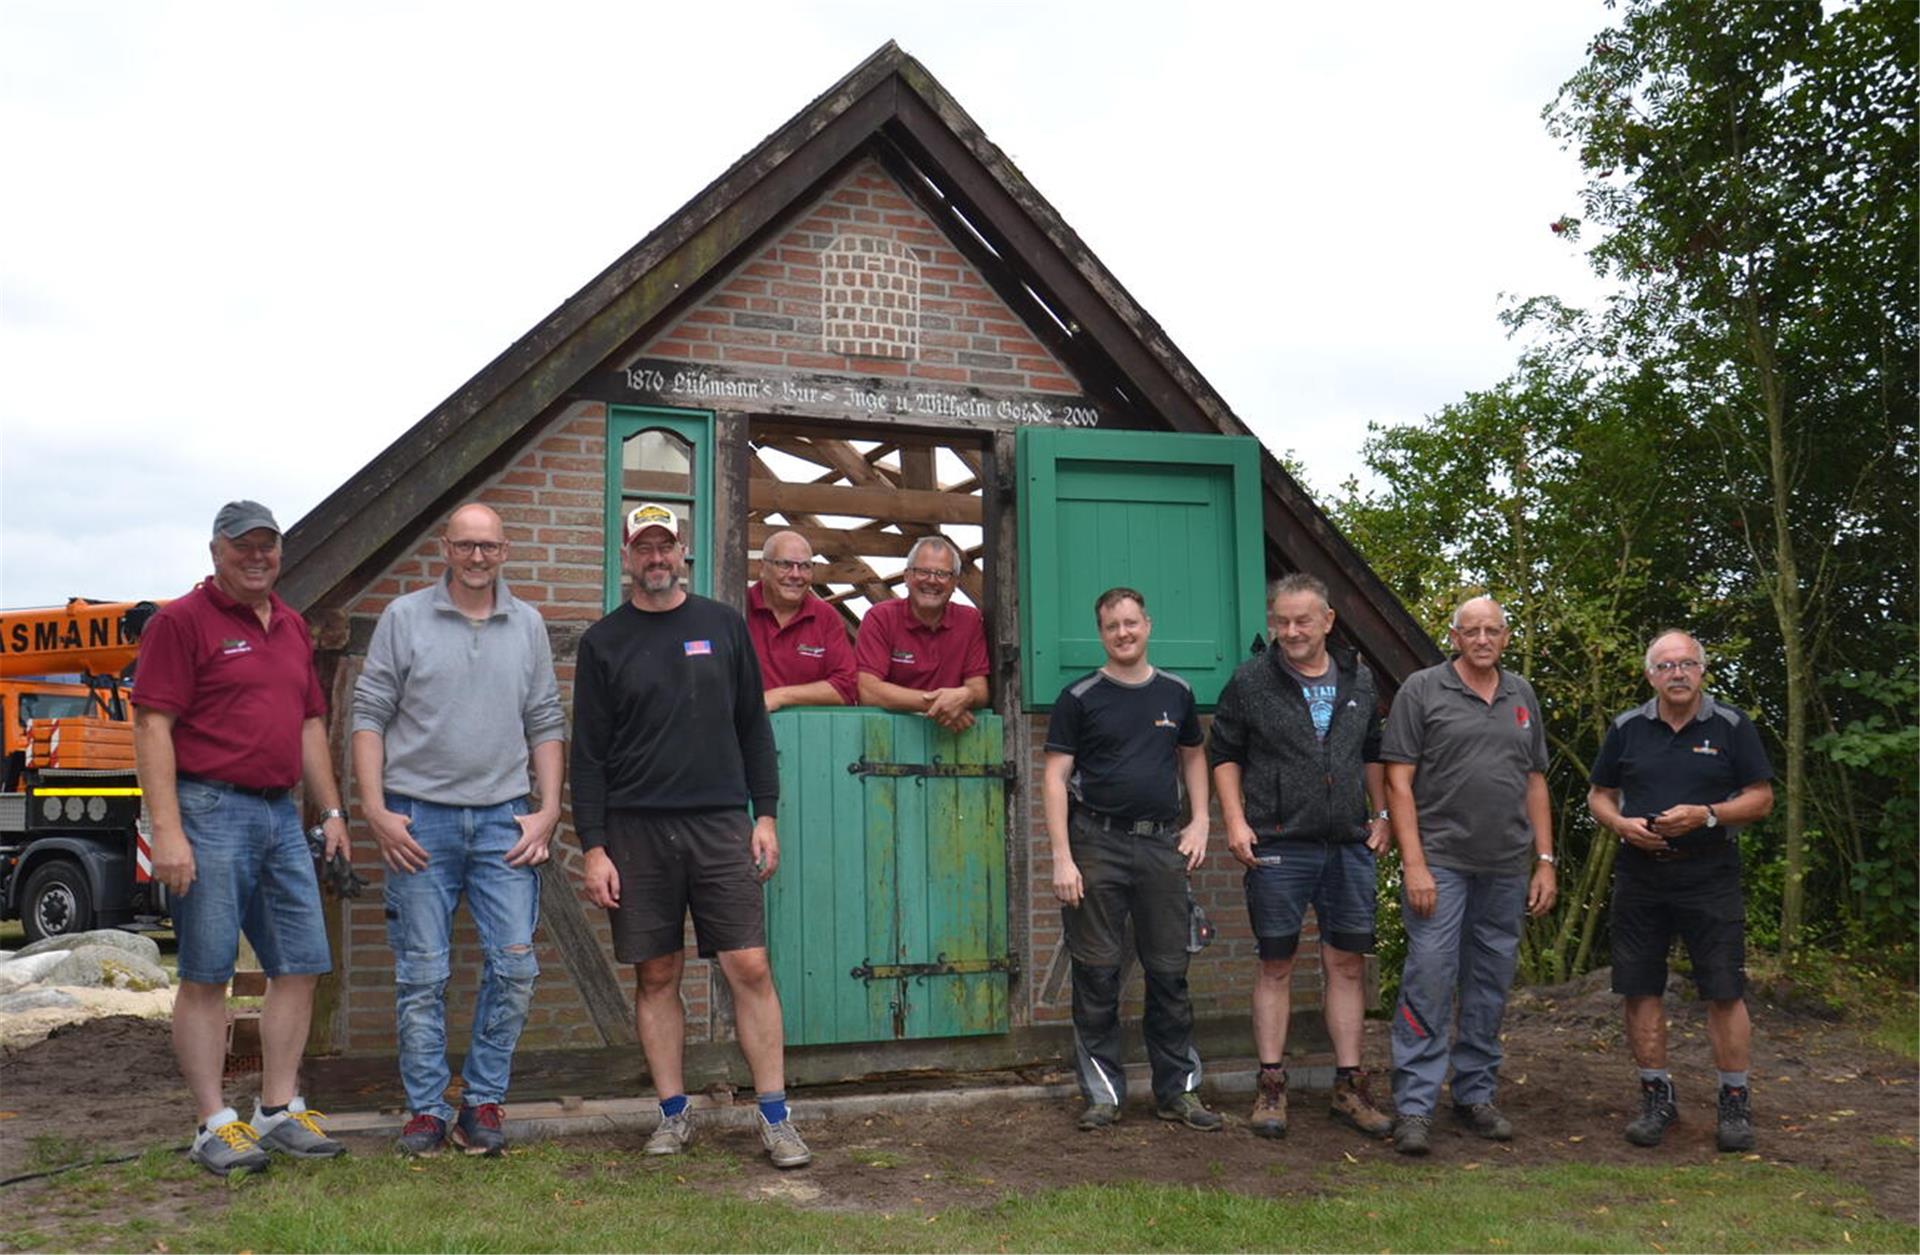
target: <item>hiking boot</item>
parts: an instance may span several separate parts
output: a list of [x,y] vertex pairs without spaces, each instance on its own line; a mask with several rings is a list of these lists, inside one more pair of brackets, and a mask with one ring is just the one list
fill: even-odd
[[1200,1131],[1219,1131],[1225,1123],[1220,1115],[1208,1109],[1196,1095],[1188,1091],[1177,1095],[1169,1102],[1156,1108],[1156,1115],[1163,1120],[1182,1123],[1188,1127]]
[[1336,1077],[1329,1110],[1329,1117],[1351,1127],[1364,1135],[1384,1139],[1393,1134],[1393,1120],[1374,1106],[1367,1088],[1367,1073],[1357,1069],[1347,1078]]
[[681,1153],[687,1149],[693,1139],[695,1129],[690,1107],[672,1116],[662,1116],[659,1124],[644,1144],[644,1153],[650,1155],[671,1155]]
[[415,1115],[408,1121],[396,1143],[396,1149],[400,1154],[413,1157],[428,1157],[438,1154],[443,1148],[446,1138],[447,1124],[441,1118],[428,1114],[422,1113]]
[[1717,1148],[1723,1152],[1751,1151],[1755,1144],[1750,1111],[1750,1091],[1745,1087],[1722,1086],[1719,1092],[1718,1105]]
[[1431,1116],[1402,1116],[1395,1127],[1393,1134],[1394,1150],[1407,1155],[1425,1155],[1430,1152]]
[[774,1124],[761,1112],[758,1117],[762,1142],[773,1165],[778,1168],[787,1169],[807,1166],[811,1161],[811,1152],[789,1118]]
[[319,1123],[325,1114],[307,1109],[302,1097],[294,1097],[284,1111],[272,1116],[263,1115],[257,1100],[252,1126],[263,1149],[299,1158],[331,1158],[344,1154],[347,1149],[344,1144],[327,1136]]
[[1512,1137],[1512,1124],[1492,1103],[1480,1103],[1468,1104],[1454,1103],[1454,1116],[1479,1137],[1494,1141],[1509,1141]]
[[499,1156],[507,1145],[503,1130],[503,1108],[497,1103],[483,1103],[472,1106],[462,1106],[450,1135],[452,1141],[469,1155]]
[[1256,1103],[1249,1117],[1249,1123],[1255,1135],[1268,1138],[1284,1138],[1287,1131],[1287,1096],[1286,1075],[1283,1069],[1262,1069],[1258,1073]]
[[197,1132],[188,1157],[217,1176],[225,1177],[234,1170],[262,1171],[270,1164],[270,1156],[260,1145],[255,1130],[231,1108],[226,1108],[209,1119],[208,1123]]
[[1659,1145],[1669,1127],[1678,1117],[1675,1091],[1671,1081],[1642,1079],[1642,1113],[1625,1127],[1625,1138],[1632,1143],[1646,1148]]
[[1120,1120],[1120,1109],[1112,1103],[1089,1103],[1078,1118],[1077,1127],[1082,1131],[1091,1131],[1111,1126]]

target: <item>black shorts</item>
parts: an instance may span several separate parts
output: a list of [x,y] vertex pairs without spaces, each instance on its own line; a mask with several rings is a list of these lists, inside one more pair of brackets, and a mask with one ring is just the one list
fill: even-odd
[[664,814],[656,812],[609,810],[605,848],[619,876],[619,907],[608,910],[616,961],[636,964],[683,949],[685,916],[691,910],[699,955],[709,958],[720,952],[765,947],[764,895],[751,855],[752,820],[745,811]]
[[1738,999],[1744,994],[1744,904],[1737,852],[1729,849],[1726,854],[1665,863],[1616,867],[1611,909],[1613,991],[1629,997],[1662,995],[1666,987],[1668,954],[1676,934],[1687,948],[1699,997],[1715,1001]]

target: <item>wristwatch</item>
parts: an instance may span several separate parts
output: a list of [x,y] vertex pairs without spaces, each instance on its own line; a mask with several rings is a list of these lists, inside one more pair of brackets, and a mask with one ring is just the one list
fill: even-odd
[[1706,816],[1704,826],[1709,829],[1716,828],[1719,824],[1719,819],[1712,805],[1709,804],[1704,807]]
[[319,819],[319,824],[323,825],[328,820],[337,818],[344,822],[348,821],[348,814],[341,808],[330,808],[322,812]]
[[1381,809],[1372,816],[1373,820],[1378,821],[1386,821],[1390,819],[1390,812],[1386,809]]
[[1536,853],[1536,861],[1550,865],[1557,868],[1557,857],[1551,853]]

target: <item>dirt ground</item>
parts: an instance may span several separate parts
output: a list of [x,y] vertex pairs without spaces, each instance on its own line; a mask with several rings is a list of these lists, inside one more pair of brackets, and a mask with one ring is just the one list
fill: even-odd
[[[1291,1136],[1277,1143],[1254,1138],[1236,1117],[1223,1134],[1201,1135],[1156,1121],[1137,1095],[1119,1127],[1092,1135],[1073,1130],[1078,1102],[1029,1103],[936,1116],[882,1116],[805,1122],[817,1159],[804,1173],[763,1172],[753,1130],[711,1132],[708,1142],[757,1167],[700,1186],[833,1209],[896,1210],[906,1203],[937,1208],[992,1204],[1010,1191],[1134,1179],[1202,1185],[1264,1195],[1325,1188],[1325,1170],[1351,1161],[1393,1160],[1392,1149],[1331,1125],[1323,1116],[1323,1095],[1296,1094]],[[1699,1006],[1673,999],[1672,1062],[1682,1101],[1682,1121],[1656,1151],[1630,1147],[1619,1134],[1638,1096],[1618,1027],[1618,1004],[1597,972],[1568,986],[1518,991],[1508,1013],[1501,1105],[1516,1124],[1517,1139],[1501,1146],[1465,1136],[1448,1118],[1439,1119],[1433,1161],[1522,1166],[1554,1162],[1699,1164],[1714,1161],[1714,1078]],[[1854,1026],[1755,996],[1755,1111],[1762,1158],[1828,1173],[1857,1188],[1889,1219],[1920,1224],[1920,1094],[1914,1065],[1865,1043]],[[125,1152],[184,1143],[190,1104],[172,1063],[166,1024],[121,1016],[66,1026],[39,1043],[0,1054],[0,1182],[45,1165],[45,1135],[104,1132]],[[40,1181],[7,1186],[0,1207],[29,1206]],[[1385,1063],[1385,1024],[1369,1023],[1368,1060]],[[251,1094],[257,1076],[232,1081],[230,1093]],[[1244,1116],[1244,1096],[1224,1100],[1230,1114]],[[385,1154],[385,1145],[369,1141],[357,1153]],[[593,1143],[626,1150],[624,1142],[598,1137]],[[206,1200],[222,1194],[209,1178]]]

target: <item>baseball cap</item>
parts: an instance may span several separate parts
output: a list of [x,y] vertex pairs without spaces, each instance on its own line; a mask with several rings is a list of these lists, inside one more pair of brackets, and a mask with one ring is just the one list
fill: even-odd
[[667,532],[676,540],[680,538],[681,523],[676,513],[668,506],[654,502],[646,502],[636,506],[625,515],[623,545],[631,545],[642,532],[650,528],[658,528]]
[[219,511],[214,522],[214,534],[232,540],[252,530],[267,528],[279,536],[282,530],[267,507],[251,500],[240,500],[227,503]]

